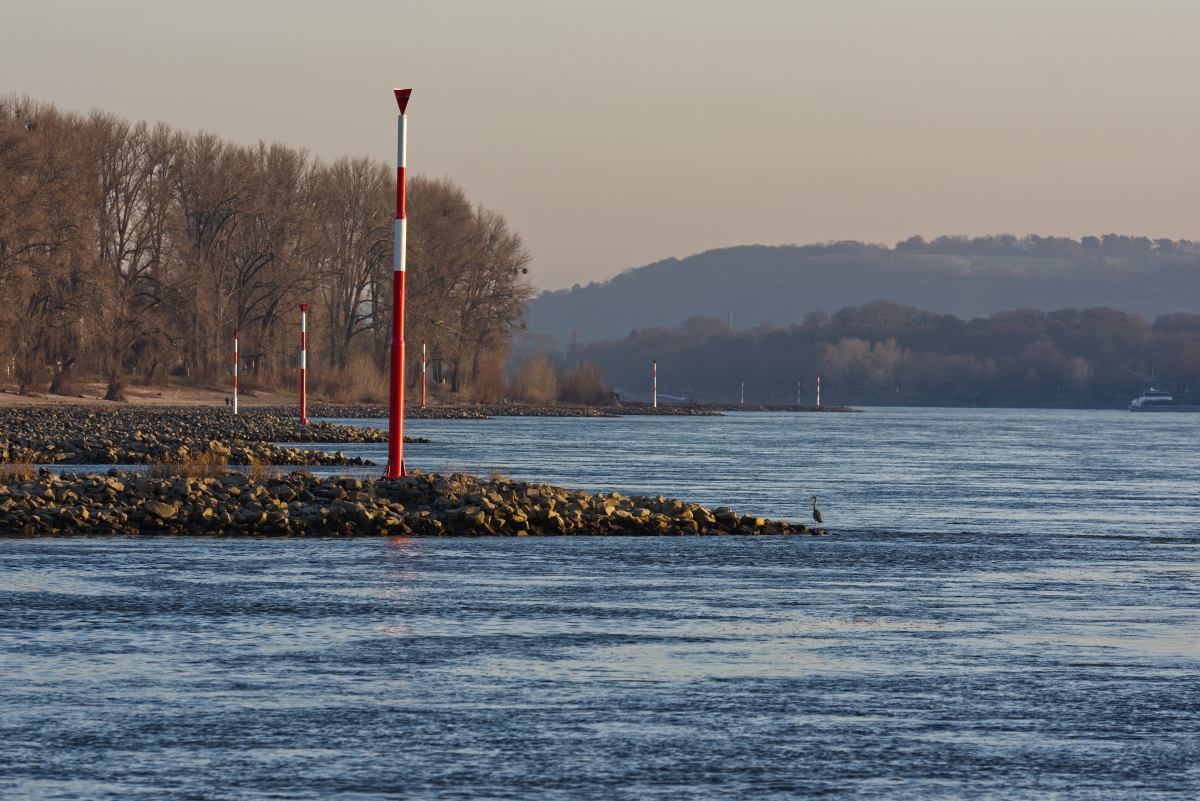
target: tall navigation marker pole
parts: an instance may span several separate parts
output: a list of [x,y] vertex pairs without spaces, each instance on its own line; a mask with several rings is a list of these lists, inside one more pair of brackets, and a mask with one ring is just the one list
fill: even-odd
[[392,335],[390,354],[390,396],[388,461],[384,477],[393,478],[405,476],[406,472],[403,457],[403,436],[405,349],[403,334],[405,303],[406,213],[405,209],[406,169],[406,109],[412,89],[395,89],[394,94],[399,107],[398,127],[397,188],[397,206],[394,233],[393,294]]
[[653,362],[653,408],[657,408],[657,361],[656,358]]
[[308,426],[306,394],[306,314],[308,304],[301,304],[300,307],[302,313],[301,320],[300,376],[300,415],[299,424]]

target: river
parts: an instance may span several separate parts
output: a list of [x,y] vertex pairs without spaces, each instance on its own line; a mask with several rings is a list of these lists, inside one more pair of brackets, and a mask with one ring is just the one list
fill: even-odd
[[[878,409],[855,415],[734,414],[720,418],[524,419],[410,422],[409,432],[435,441],[406,448],[410,467],[503,473],[589,489],[662,494],[789,519],[806,520],[817,494],[831,535],[778,538],[562,538],[312,541],[89,539],[6,540],[0,550],[0,796],[30,798],[781,798],[816,794],[891,797],[1196,797],[1200,784],[1200,416],[1020,410]],[[382,446],[345,447],[346,454],[376,457]]]

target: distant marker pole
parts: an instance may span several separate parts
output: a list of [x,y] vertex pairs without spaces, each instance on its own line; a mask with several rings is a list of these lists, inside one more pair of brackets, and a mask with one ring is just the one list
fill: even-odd
[[299,421],[301,425],[308,425],[306,397],[306,318],[307,304],[301,304],[300,307],[302,313],[301,322],[300,374],[300,419]]
[[426,340],[422,339],[422,346],[421,379],[421,408],[426,409]]
[[797,406],[801,405],[801,383],[799,380],[797,383]]
[[405,351],[403,332],[405,304],[406,220],[405,195],[406,189],[406,109],[412,89],[395,89],[394,93],[400,112],[398,119],[397,180],[397,201],[394,236],[392,340],[391,344],[389,430],[388,461],[385,473],[386,478],[404,477],[406,473],[403,457],[403,422]]
[[233,369],[233,384],[232,413],[238,415],[238,351],[239,333],[235,330],[234,354]]
[[744,383],[744,382],[741,382],[741,397],[740,401],[743,406],[745,402]]
[[653,362],[653,408],[657,408],[657,361],[656,358]]
[[821,404],[820,399],[820,378],[818,375],[816,386],[816,404],[819,408]]

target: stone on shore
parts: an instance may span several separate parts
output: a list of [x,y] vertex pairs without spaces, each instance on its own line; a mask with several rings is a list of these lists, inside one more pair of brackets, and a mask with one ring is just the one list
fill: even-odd
[[[209,456],[236,465],[260,464],[306,466],[371,465],[369,461],[313,449],[281,446],[275,443],[386,443],[388,433],[377,429],[339,426],[324,422],[302,426],[287,410],[256,407],[244,409],[236,416],[215,407],[135,407],[54,406],[0,408],[0,462],[46,464],[177,464]],[[406,442],[429,442],[425,439],[405,437]]]

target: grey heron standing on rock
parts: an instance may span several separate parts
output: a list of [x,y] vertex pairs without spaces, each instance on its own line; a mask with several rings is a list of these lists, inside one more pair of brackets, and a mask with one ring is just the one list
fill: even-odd
[[817,507],[817,496],[811,496],[813,505],[812,518],[819,524],[823,524],[823,517],[821,511]]

